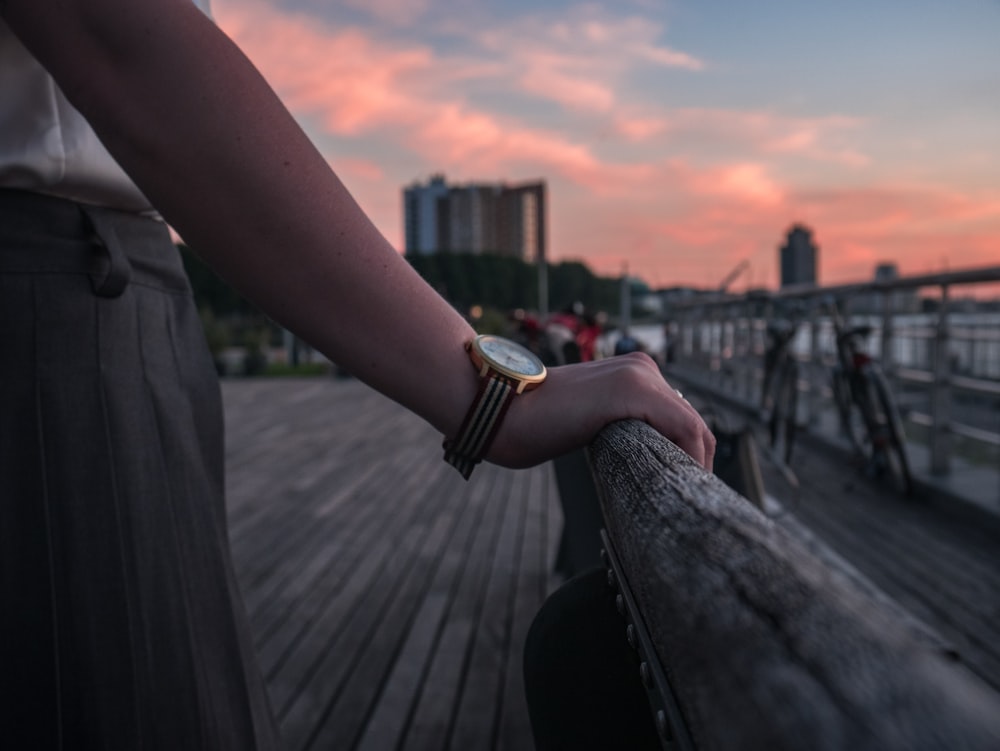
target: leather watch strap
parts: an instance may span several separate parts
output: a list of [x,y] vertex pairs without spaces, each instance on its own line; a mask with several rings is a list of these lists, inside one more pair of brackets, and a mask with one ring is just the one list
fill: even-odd
[[444,460],[459,470],[465,480],[469,478],[476,464],[480,463],[488,450],[502,421],[504,415],[516,394],[516,381],[495,373],[482,379],[476,396],[455,439],[444,441],[445,454]]

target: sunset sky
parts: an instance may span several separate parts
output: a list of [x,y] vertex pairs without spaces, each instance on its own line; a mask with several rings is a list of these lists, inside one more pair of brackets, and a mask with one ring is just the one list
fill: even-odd
[[1000,264],[1000,0],[841,0],[822,4],[792,0],[628,0],[583,3],[544,0],[212,0],[215,19],[255,62],[386,237],[401,251],[403,242],[401,189],[440,172],[452,183],[547,180],[549,190],[551,260],[580,259],[599,274],[616,275],[624,268],[656,287],[678,285],[715,286],[744,258],[750,267],[733,289],[777,284],[777,249],[791,223],[810,225],[820,248],[821,284],[868,280],[878,262],[893,260],[905,275]]

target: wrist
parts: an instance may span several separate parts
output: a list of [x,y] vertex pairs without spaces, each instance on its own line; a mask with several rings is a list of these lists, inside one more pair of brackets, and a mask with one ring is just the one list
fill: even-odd
[[471,365],[479,379],[478,389],[457,431],[444,440],[444,459],[468,479],[475,466],[488,454],[511,406],[523,394],[540,386],[548,373],[539,358],[517,343],[496,336],[478,336],[466,345]]

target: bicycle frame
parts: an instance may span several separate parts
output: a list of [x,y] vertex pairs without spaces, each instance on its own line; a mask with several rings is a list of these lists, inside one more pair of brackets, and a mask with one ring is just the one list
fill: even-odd
[[786,466],[790,463],[797,426],[797,415],[799,367],[791,348],[799,324],[797,320],[788,319],[785,327],[768,326],[769,345],[765,354],[765,367],[761,398],[762,417],[767,416],[769,443],[775,458]]
[[[833,373],[833,388],[844,431],[856,451],[867,459],[871,471],[881,475],[888,468],[896,478],[904,494],[911,493],[912,483],[904,442],[902,423],[892,399],[888,384],[878,364],[861,346],[860,342],[870,334],[871,328],[867,326],[848,328],[843,320],[835,303],[829,304],[836,341],[838,361]],[[852,404],[863,420],[864,434],[859,435],[851,424]]]

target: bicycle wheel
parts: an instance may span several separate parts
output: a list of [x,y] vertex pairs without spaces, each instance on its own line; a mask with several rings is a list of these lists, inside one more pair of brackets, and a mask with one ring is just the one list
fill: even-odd
[[881,439],[876,447],[881,454],[882,463],[890,475],[896,489],[905,496],[911,495],[913,490],[912,476],[905,447],[905,434],[901,418],[895,405],[887,379],[880,369],[873,368],[869,373],[873,390],[878,404],[883,431]]
[[769,423],[770,444],[773,452],[786,465],[790,463],[796,430],[798,390],[798,364],[790,358],[783,365],[775,385],[774,396],[774,404]]

